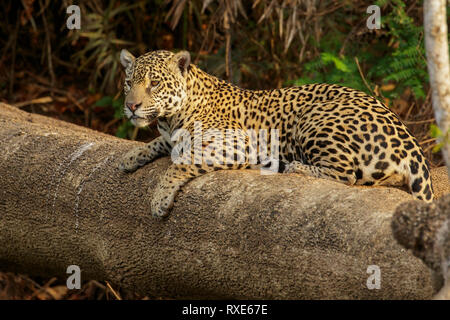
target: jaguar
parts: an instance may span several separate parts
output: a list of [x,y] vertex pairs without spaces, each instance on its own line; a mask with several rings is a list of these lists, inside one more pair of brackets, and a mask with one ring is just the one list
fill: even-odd
[[[416,139],[395,113],[380,101],[364,92],[334,84],[321,83],[270,90],[249,90],[238,87],[203,71],[192,63],[189,51],[174,53],[163,50],[152,51],[136,58],[126,50],[121,50],[120,61],[125,70],[124,93],[124,112],[134,125],[140,127],[146,126],[155,120],[161,135],[145,145],[133,149],[123,156],[119,168],[126,172],[131,172],[161,156],[172,155],[178,144],[173,137],[180,129],[189,134],[192,149],[188,152],[187,161],[173,161],[154,190],[151,202],[151,214],[157,217],[167,216],[181,187],[193,178],[218,170],[254,169],[260,167],[273,166],[273,161],[277,161],[277,173],[296,173],[333,180],[350,185],[362,185],[407,186],[414,198],[428,202],[432,201],[434,197],[428,162]],[[261,145],[246,132],[259,132],[266,129],[269,141],[277,131],[277,158],[260,156],[255,160],[252,155],[261,153]],[[195,136],[196,126],[203,132],[200,144]],[[236,132],[227,139],[218,139],[218,132],[226,137],[230,129]]]

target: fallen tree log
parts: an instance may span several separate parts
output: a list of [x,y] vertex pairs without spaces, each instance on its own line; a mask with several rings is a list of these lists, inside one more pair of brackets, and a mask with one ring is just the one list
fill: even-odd
[[[120,139],[71,124],[25,112],[0,103],[0,270],[26,273],[31,275],[67,277],[66,270],[69,265],[78,265],[82,271],[82,279],[107,280],[118,286],[148,295],[179,298],[306,299],[352,298],[359,299],[424,299],[432,297],[434,290],[429,271],[422,261],[396,243],[391,232],[391,216],[400,202],[412,199],[405,191],[391,188],[350,187],[330,181],[297,175],[262,175],[257,171],[218,171],[198,178],[186,185],[177,197],[172,213],[167,220],[154,219],[150,214],[150,202],[153,188],[170,162],[167,158],[160,159],[131,174],[125,174],[117,169],[120,156],[139,143]],[[368,290],[368,268],[371,264],[378,266],[381,273],[380,289]],[[436,182],[446,178],[440,176]]]

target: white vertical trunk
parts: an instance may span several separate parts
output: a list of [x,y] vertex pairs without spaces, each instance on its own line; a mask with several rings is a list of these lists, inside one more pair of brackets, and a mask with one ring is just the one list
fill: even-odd
[[[446,18],[446,0],[424,0],[424,17],[425,43],[430,84],[432,91],[432,101],[434,113],[437,123],[444,135],[450,130],[450,74],[448,44],[448,30]],[[449,176],[450,178],[450,144],[447,139],[442,151],[445,162],[447,166]]]

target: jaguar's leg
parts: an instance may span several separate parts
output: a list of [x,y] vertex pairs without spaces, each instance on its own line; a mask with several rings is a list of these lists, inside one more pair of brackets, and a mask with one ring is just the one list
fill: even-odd
[[152,215],[159,217],[166,216],[173,205],[174,199],[180,188],[192,179],[212,171],[223,170],[245,169],[250,167],[249,155],[252,151],[249,141],[243,134],[238,132],[236,136],[227,137],[225,133],[225,143],[220,137],[224,132],[219,130],[206,132],[207,128],[203,128],[205,132],[202,138],[202,144],[196,146],[194,139],[190,142],[194,147],[194,151],[190,156],[189,164],[184,163],[174,164],[170,166],[154,191],[151,206]]
[[173,205],[175,196],[182,186],[192,179],[210,172],[220,170],[245,168],[249,165],[243,164],[234,164],[228,165],[210,164],[212,165],[200,164],[189,165],[183,164],[172,164],[167,170],[153,193],[151,204],[151,211],[153,216],[158,217],[164,217],[168,214]]
[[161,156],[168,155],[171,150],[170,146],[161,136],[151,141],[151,142],[146,145],[135,148],[130,151],[125,155],[119,165],[119,169],[126,172],[133,172],[138,168],[148,163]]

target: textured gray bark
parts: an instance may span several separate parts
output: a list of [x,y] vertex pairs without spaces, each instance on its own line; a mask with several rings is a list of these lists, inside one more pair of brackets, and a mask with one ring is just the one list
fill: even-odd
[[[406,192],[391,188],[350,187],[329,181],[296,175],[260,175],[259,171],[218,171],[198,178],[186,185],[177,197],[172,213],[167,220],[153,219],[148,212],[153,188],[169,163],[169,159],[160,159],[131,174],[125,174],[116,169],[120,156],[137,144],[49,118],[23,112],[0,103],[0,270],[21,272],[33,275],[65,277],[66,266],[73,264],[81,266],[83,279],[106,280],[136,292],[157,296],[200,298],[273,298],[296,299],[342,298],[393,299],[430,298],[433,293],[430,271],[423,262],[401,247],[394,239],[391,230],[391,216],[399,202],[412,199]],[[368,265],[378,265],[381,270],[381,289],[369,290],[366,285]]]

